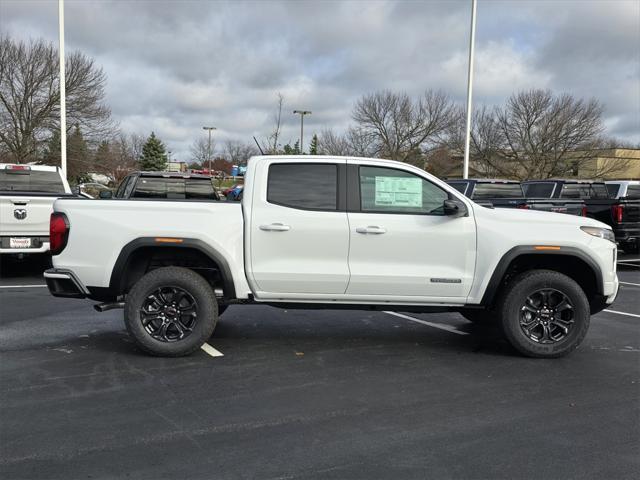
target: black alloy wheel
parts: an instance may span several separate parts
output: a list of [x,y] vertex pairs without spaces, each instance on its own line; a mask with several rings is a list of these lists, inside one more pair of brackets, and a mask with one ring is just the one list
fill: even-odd
[[183,289],[175,286],[159,287],[147,296],[140,310],[140,319],[144,328],[154,339],[164,342],[176,342],[189,336],[193,331],[198,319],[198,306],[193,296]]

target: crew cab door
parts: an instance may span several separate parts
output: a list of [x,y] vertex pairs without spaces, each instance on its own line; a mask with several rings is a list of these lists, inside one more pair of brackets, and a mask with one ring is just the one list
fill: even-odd
[[344,188],[339,188],[339,182],[345,183],[345,160],[337,160],[325,163],[316,163],[298,160],[264,159],[255,168],[253,186],[251,212],[249,231],[249,248],[250,274],[262,298],[273,298],[282,293],[303,294],[344,294],[349,280],[348,260],[349,232],[344,200],[339,198],[339,191],[344,197]]
[[441,187],[412,171],[348,160],[348,216],[351,233],[349,256],[350,281],[346,294],[355,296],[374,295],[390,297],[411,297],[417,301],[434,301],[463,303],[470,290],[474,274],[476,250],[476,230],[472,211],[465,217],[449,217],[444,214],[443,202],[451,195]]

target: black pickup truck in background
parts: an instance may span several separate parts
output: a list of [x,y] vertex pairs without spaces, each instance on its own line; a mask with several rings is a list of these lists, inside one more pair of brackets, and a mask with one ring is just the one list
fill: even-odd
[[205,175],[163,171],[149,172],[142,172],[138,171],[130,174],[124,178],[114,193],[110,191],[101,191],[99,197],[103,199],[113,198],[120,199],[155,199],[178,200],[182,199],[203,200],[221,200],[214,187],[212,177]]
[[611,226],[620,247],[628,253],[638,253],[639,249],[640,229],[640,198],[634,197],[611,198],[609,190],[603,181],[576,180],[557,180],[535,180],[523,182],[523,188],[527,197],[544,197],[554,199],[580,199],[584,201],[586,208],[587,216],[598,220]]
[[445,180],[450,185],[478,204],[490,208],[515,208],[562,213],[584,216],[585,212],[584,203],[580,200],[556,200],[545,198],[526,198],[520,182],[512,180],[486,179],[475,179],[455,180]]

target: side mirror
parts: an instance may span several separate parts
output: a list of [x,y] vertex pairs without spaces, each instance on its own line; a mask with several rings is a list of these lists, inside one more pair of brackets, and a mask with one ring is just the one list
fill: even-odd
[[103,190],[99,192],[99,198],[102,199],[111,199],[113,196],[113,192],[109,190]]
[[462,202],[458,200],[452,199],[448,199],[443,202],[444,215],[454,217],[462,217],[468,215],[468,211],[466,205]]

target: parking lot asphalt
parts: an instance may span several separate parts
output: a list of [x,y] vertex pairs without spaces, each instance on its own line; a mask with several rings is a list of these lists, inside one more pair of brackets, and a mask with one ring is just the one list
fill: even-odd
[[53,298],[42,285],[40,261],[6,262],[0,265],[0,478],[313,478],[640,478],[640,260],[622,255],[620,261],[621,294],[611,309],[594,316],[585,342],[574,354],[559,360],[537,360],[520,357],[490,329],[474,326],[456,314],[423,314],[320,310],[284,310],[263,306],[232,306],[222,317],[209,343],[213,350],[178,359],[153,358],[140,353],[127,337],[119,310],[96,314],[90,302]]

